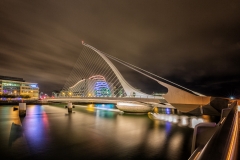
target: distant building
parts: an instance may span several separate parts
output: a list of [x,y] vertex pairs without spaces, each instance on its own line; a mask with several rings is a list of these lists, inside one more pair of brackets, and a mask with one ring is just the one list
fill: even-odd
[[11,77],[5,76],[1,76],[0,74],[0,94],[3,95],[13,95],[17,96],[22,95],[26,96],[27,95],[31,97],[29,98],[38,98],[39,96],[39,88],[37,83],[25,82],[26,81],[22,79],[24,78]]
[[99,75],[95,75],[87,79],[83,79],[79,81],[68,89],[68,91],[61,91],[60,96],[68,96],[73,97],[71,96],[89,97],[108,97],[113,95],[113,88],[112,83],[108,83],[103,76]]
[[165,94],[163,93],[157,93],[153,92],[152,95],[155,96],[161,96]]
[[52,97],[58,97],[60,93],[60,91],[59,90],[55,90],[53,91],[52,92]]

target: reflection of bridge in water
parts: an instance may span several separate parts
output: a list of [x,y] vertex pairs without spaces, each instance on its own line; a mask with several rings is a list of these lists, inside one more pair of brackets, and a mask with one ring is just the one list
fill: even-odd
[[[57,96],[57,98],[51,99],[47,99],[47,101],[62,102],[86,102],[107,103],[111,102],[118,103],[118,107],[122,107],[123,110],[127,108],[132,108],[134,113],[133,105],[135,102],[139,112],[141,107],[145,112],[148,107],[151,110],[155,107],[175,108],[183,112],[196,111],[202,114],[205,111],[209,111],[216,114],[218,109],[209,104],[215,98],[208,97],[193,91],[170,81],[152,73],[103,52],[83,42],[83,48],[67,80],[61,92]],[[168,93],[156,96],[145,93],[129,84],[115,66],[112,61],[120,64],[150,79],[167,88]],[[130,105],[121,102],[130,102]]]

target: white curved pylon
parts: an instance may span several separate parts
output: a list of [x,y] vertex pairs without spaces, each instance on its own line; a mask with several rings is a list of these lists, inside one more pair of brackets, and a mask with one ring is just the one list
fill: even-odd
[[149,98],[154,97],[154,96],[146,94],[138,90],[130,85],[124,78],[118,70],[114,65],[102,52],[91,46],[83,42],[82,43],[83,45],[91,49],[96,52],[99,56],[101,56],[104,60],[109,66],[115,74],[120,82],[127,95],[128,96],[132,96]]

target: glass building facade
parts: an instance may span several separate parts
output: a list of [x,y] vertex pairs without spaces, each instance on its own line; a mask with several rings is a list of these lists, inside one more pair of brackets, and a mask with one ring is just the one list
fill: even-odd
[[96,75],[87,79],[83,79],[79,81],[74,85],[71,87],[66,91],[61,91],[60,96],[65,96],[70,97],[74,96],[81,97],[108,97],[113,96],[113,84],[106,81],[104,77],[100,75]]
[[22,78],[10,77],[4,76],[0,76],[0,95],[9,95],[20,96],[20,95],[24,96],[28,95],[31,98],[38,98],[39,96],[39,88],[37,83],[25,82]]

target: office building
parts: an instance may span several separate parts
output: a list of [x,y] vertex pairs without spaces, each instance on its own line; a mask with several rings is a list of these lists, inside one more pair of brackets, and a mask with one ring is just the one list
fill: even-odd
[[3,76],[0,75],[0,95],[6,95],[23,96],[27,96],[27,94],[30,98],[34,98],[34,99],[39,97],[39,88],[37,83],[25,82],[26,81],[22,78],[13,77]]

